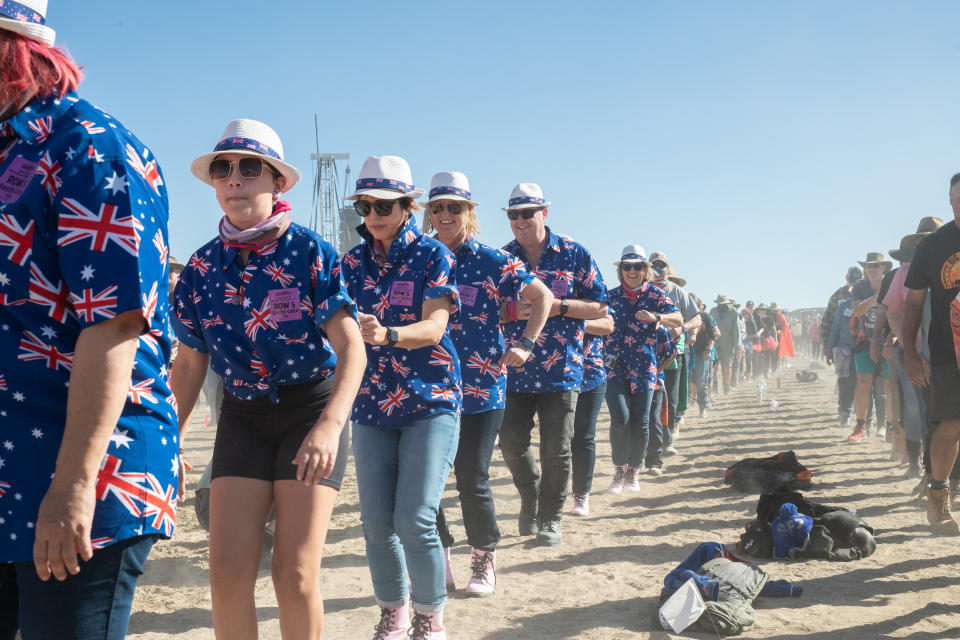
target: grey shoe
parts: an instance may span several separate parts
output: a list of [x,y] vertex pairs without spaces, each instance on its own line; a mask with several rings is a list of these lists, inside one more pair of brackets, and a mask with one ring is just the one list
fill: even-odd
[[558,520],[550,520],[540,523],[537,533],[536,541],[537,545],[553,547],[560,546],[562,543],[561,522]]
[[664,453],[667,455],[677,455],[677,451],[675,447],[671,444],[664,449]]

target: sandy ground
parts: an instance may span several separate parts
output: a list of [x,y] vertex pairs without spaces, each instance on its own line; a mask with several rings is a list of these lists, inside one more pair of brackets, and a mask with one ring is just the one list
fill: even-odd
[[[451,477],[443,500],[457,545],[453,549],[459,591],[448,598],[446,620],[450,637],[491,640],[557,638],[707,638],[702,634],[668,635],[651,623],[663,577],[701,541],[735,543],[742,528],[755,512],[756,496],[737,493],[722,483],[724,468],[741,458],[766,456],[791,448],[813,472],[815,487],[806,494],[821,502],[851,506],[877,530],[878,550],[872,557],[847,564],[819,561],[763,562],[762,567],[773,577],[801,582],[806,588],[801,598],[757,599],[757,626],[743,638],[859,639],[864,638],[960,638],[960,550],[957,539],[933,537],[911,491],[917,480],[903,478],[903,469],[889,462],[889,445],[875,438],[856,446],[843,442],[848,432],[837,425],[833,374],[819,369],[822,382],[800,383],[793,379],[796,367],[786,370],[780,391],[772,381],[764,405],[757,403],[755,385],[742,385],[729,395],[716,398],[708,419],[687,418],[677,444],[680,454],[667,459],[664,477],[644,477],[641,493],[615,496],[605,493],[611,475],[607,413],[598,422],[598,458],[589,519],[564,518],[564,546],[553,549],[535,547],[517,535],[518,498],[498,451],[493,460],[492,481],[503,537],[498,556],[498,589],[492,599],[467,599],[461,594],[468,577],[468,552]],[[197,524],[192,498],[180,511],[174,540],[156,545],[138,589],[129,630],[131,639],[213,638],[207,568],[207,539]],[[369,639],[378,618],[366,565],[352,464],[332,519],[321,583],[327,612],[325,639]],[[263,569],[256,586],[260,638],[279,638],[278,611],[268,569]],[[197,463],[188,480],[194,486],[212,447],[213,429],[202,427],[201,406],[194,420],[199,423],[186,447],[188,460]]]

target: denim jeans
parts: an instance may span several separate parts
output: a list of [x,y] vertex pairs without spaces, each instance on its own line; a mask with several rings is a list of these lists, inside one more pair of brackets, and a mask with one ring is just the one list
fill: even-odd
[[593,389],[585,392],[581,391],[577,401],[574,424],[574,434],[571,442],[572,460],[572,492],[576,495],[588,494],[591,490],[595,464],[596,450],[595,441],[596,423],[605,395],[607,385],[605,381]]
[[709,353],[704,353],[697,359],[693,373],[692,382],[697,385],[697,401],[700,409],[710,408],[709,395],[709,389],[713,363],[709,358]]
[[663,404],[666,400],[665,393],[658,387],[652,394],[649,416],[649,437],[645,462],[647,468],[662,468],[662,456],[666,438],[665,434],[668,430],[666,425],[662,424],[660,417]]
[[616,380],[608,380],[606,396],[606,400],[611,419],[610,436],[613,464],[617,466],[628,465],[634,468],[642,468],[649,437],[649,415],[653,394],[652,390],[643,388],[634,393],[629,392],[629,384]]
[[412,422],[398,430],[383,430],[376,426],[354,424],[353,440],[362,526],[366,545],[366,556],[378,604],[394,608],[406,600],[408,568],[412,592],[412,601],[418,611],[428,613],[442,610],[446,600],[445,561],[436,525],[439,503],[454,460],[459,434],[459,416],[452,413],[441,413]]
[[684,367],[684,355],[678,355],[679,365],[677,369],[668,369],[664,371],[664,382],[666,394],[664,401],[668,403],[668,421],[663,430],[663,439],[662,446],[665,448],[672,445],[673,435],[676,423],[677,408],[680,394],[681,374]]
[[454,469],[467,538],[472,547],[486,551],[494,551],[500,539],[500,531],[497,524],[494,502],[489,483],[489,467],[505,411],[501,409],[462,416],[459,443],[455,459]]
[[851,361],[851,371],[846,377],[838,377],[838,412],[841,418],[848,417],[854,413],[854,402],[857,383],[857,377]]
[[94,552],[91,560],[80,564],[81,571],[62,582],[52,578],[44,583],[38,578],[32,561],[0,565],[0,640],[12,640],[16,637],[18,625],[24,640],[45,639],[120,640],[126,636],[135,587],[157,536],[149,535],[126,539]]
[[921,442],[923,438],[926,411],[923,399],[922,389],[912,384],[908,378],[906,369],[903,363],[903,355],[901,350],[899,357],[898,375],[901,387],[902,409],[902,415],[901,419],[906,439],[912,442]]
[[[513,478],[514,483],[523,500],[528,501],[537,500],[539,522],[560,520],[566,495],[571,466],[571,441],[573,434],[578,391],[567,391],[542,393],[508,392],[500,438],[501,452]],[[537,414],[540,430],[540,455],[542,474],[538,469],[531,446],[531,433],[534,425],[533,418]]]

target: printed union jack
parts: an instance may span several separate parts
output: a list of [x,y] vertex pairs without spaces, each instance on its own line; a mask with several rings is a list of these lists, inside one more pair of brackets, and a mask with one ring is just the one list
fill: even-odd
[[212,265],[211,263],[206,261],[196,253],[191,258],[187,266],[194,269],[199,273],[201,277],[205,277],[207,273]]
[[347,253],[343,256],[342,263],[347,265],[354,269],[359,267],[359,261],[355,255],[351,252]]
[[394,392],[387,392],[387,398],[377,403],[380,408],[380,410],[388,416],[392,415],[392,410],[401,408],[403,401],[409,398],[410,394],[398,384]]
[[68,315],[73,317],[73,311],[69,301],[69,292],[66,286],[62,281],[58,280],[56,285],[46,278],[34,262],[30,266],[29,300],[34,303],[50,307],[48,313],[50,317],[63,324]]
[[567,340],[559,331],[555,331],[553,336],[560,344],[565,345],[567,344]]
[[431,385],[431,396],[434,398],[449,400],[455,400],[456,396],[455,391],[449,388],[436,385]]
[[38,118],[27,123],[29,128],[37,134],[36,143],[43,143],[51,134],[53,130],[52,119],[51,115],[46,117]]
[[563,354],[558,350],[554,350],[553,354],[550,355],[544,362],[542,366],[544,370],[549,370],[558,363],[561,358]]
[[488,317],[486,312],[482,312],[478,315],[474,316],[469,316],[469,319],[479,323],[483,325],[486,325],[488,321]]
[[158,230],[153,237],[153,243],[159,253],[159,259],[161,266],[166,266],[168,261],[169,251],[167,246],[164,240],[163,235],[161,230]]
[[288,286],[293,282],[294,278],[285,272],[282,267],[278,266],[275,262],[272,262],[264,268],[265,274],[268,274],[273,282],[279,281],[283,286]]
[[300,307],[301,311],[306,312],[310,318],[314,316],[314,308],[312,303],[310,299],[306,298],[302,298],[300,302]]
[[0,214],[0,246],[12,247],[7,258],[12,262],[23,267],[29,259],[32,251],[35,221],[31,219],[25,226],[21,226],[17,220],[10,214]]
[[248,320],[244,321],[245,333],[252,341],[256,341],[258,333],[260,329],[277,329],[278,327],[272,318],[269,306],[269,301],[264,299],[259,310],[255,309],[251,309],[251,316]]
[[364,291],[371,290],[375,290],[378,285],[379,284],[368,275],[364,276],[363,289]]
[[154,378],[149,378],[136,384],[132,384],[128,390],[128,399],[135,404],[142,405],[144,400],[155,404],[158,402],[156,398],[152,393],[152,386],[154,383]]
[[159,302],[158,289],[157,291],[158,281],[154,281],[149,294],[141,294],[141,311],[145,320],[150,321],[153,317]]
[[379,318],[383,319],[386,311],[390,309],[390,306],[387,295],[380,295],[380,302],[376,304],[373,308]]
[[164,184],[155,160],[151,160],[145,163],[143,159],[137,153],[133,146],[127,143],[126,150],[127,162],[147,183],[159,196],[159,187]]
[[61,247],[90,238],[90,250],[101,252],[105,251],[108,243],[113,241],[130,255],[137,256],[139,244],[139,232],[144,229],[143,225],[131,215],[124,218],[116,218],[119,207],[104,203],[100,205],[99,213],[94,213],[75,200],[66,197],[62,203],[69,213],[62,213],[59,217],[59,230],[62,234],[57,243]]
[[490,396],[490,388],[484,389],[478,385],[474,386],[469,384],[464,384],[464,394],[483,400],[489,400]]
[[97,500],[104,501],[111,495],[119,500],[132,516],[140,517],[142,513],[139,503],[145,502],[146,492],[140,484],[144,479],[145,473],[120,471],[122,460],[109,454],[104,457],[97,477],[96,490]]
[[481,358],[478,352],[474,350],[474,353],[468,358],[467,367],[473,369],[478,369],[481,375],[490,375],[494,380],[498,380],[502,373],[502,368],[499,363],[495,363],[489,358]]
[[18,360],[25,361],[42,360],[48,368],[55,371],[62,367],[68,371],[72,370],[72,366],[74,354],[61,352],[56,348],[43,342],[40,338],[33,333],[25,330],[19,345],[21,351],[18,355]]
[[225,282],[223,296],[224,294],[224,302],[228,304],[233,304],[238,297],[238,289],[234,286]]
[[571,283],[573,282],[574,278],[574,274],[572,271],[560,270],[555,270],[550,273],[557,279],[564,279]]
[[253,372],[260,378],[265,378],[269,376],[269,372],[265,365],[266,364],[257,358],[250,359],[250,365]]
[[4,391],[8,390],[4,376],[0,373],[0,390]]
[[0,497],[3,497],[8,490],[10,489],[11,485],[9,482],[4,481],[0,481]]
[[269,255],[275,252],[279,244],[279,240],[275,240],[255,250],[255,253],[260,256],[264,256]]
[[93,135],[105,132],[107,130],[103,127],[98,125],[92,121],[87,120],[79,123],[87,130],[89,134]]
[[520,270],[525,269],[524,263],[520,260],[512,256],[509,256],[506,263],[501,268],[500,274],[502,283],[508,276],[518,277]]
[[405,365],[391,356],[390,361],[392,367],[394,372],[398,373],[404,377],[404,378],[408,377],[411,372],[411,368]]
[[431,359],[428,364],[431,365],[443,367],[449,372],[453,372],[453,358],[449,352],[443,347],[437,344],[434,348],[431,354]]
[[167,536],[172,533],[176,518],[177,490],[173,484],[167,485],[166,492],[154,475],[146,472],[145,479],[147,488],[145,505],[143,516],[147,518],[152,516],[153,520],[149,525],[155,529],[162,530]]
[[580,278],[583,286],[588,289],[592,288],[597,278],[598,274],[595,267],[591,266],[591,267],[588,273],[585,269],[580,271]]
[[257,266],[255,264],[251,264],[245,267],[241,275],[242,282],[245,284],[249,284],[257,270]]
[[42,176],[41,184],[46,190],[52,203],[63,183],[59,175],[62,168],[59,161],[52,162],[49,150],[42,155],[35,171]]
[[117,315],[112,309],[119,303],[116,294],[118,285],[112,285],[94,296],[93,289],[82,289],[82,295],[70,294],[71,303],[75,312],[84,322],[93,323],[97,315],[107,318],[112,318]]
[[204,329],[209,329],[216,326],[223,326],[224,322],[221,316],[218,315],[212,318],[201,319],[201,323]]
[[285,344],[305,344],[307,340],[308,336],[308,332],[305,332],[298,338],[283,337],[282,339]]
[[429,281],[428,280],[427,287],[439,287],[444,286],[448,284],[448,279],[446,273],[441,273],[437,279]]
[[400,321],[407,322],[414,322],[418,320],[418,317],[416,313],[406,312],[402,312],[400,315]]
[[115,538],[111,537],[98,537],[100,538],[91,539],[91,547],[96,550],[105,548],[109,546],[115,542]]
[[[310,275],[311,286],[315,286],[318,277],[318,273],[322,272],[323,267],[323,263],[322,256],[317,255],[314,260],[309,269]],[[337,276],[339,272],[333,276]]]

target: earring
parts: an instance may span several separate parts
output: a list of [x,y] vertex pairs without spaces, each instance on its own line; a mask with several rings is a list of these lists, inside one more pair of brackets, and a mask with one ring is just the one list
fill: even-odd
[[273,201],[276,202],[279,198],[279,192],[276,188],[273,193]]

